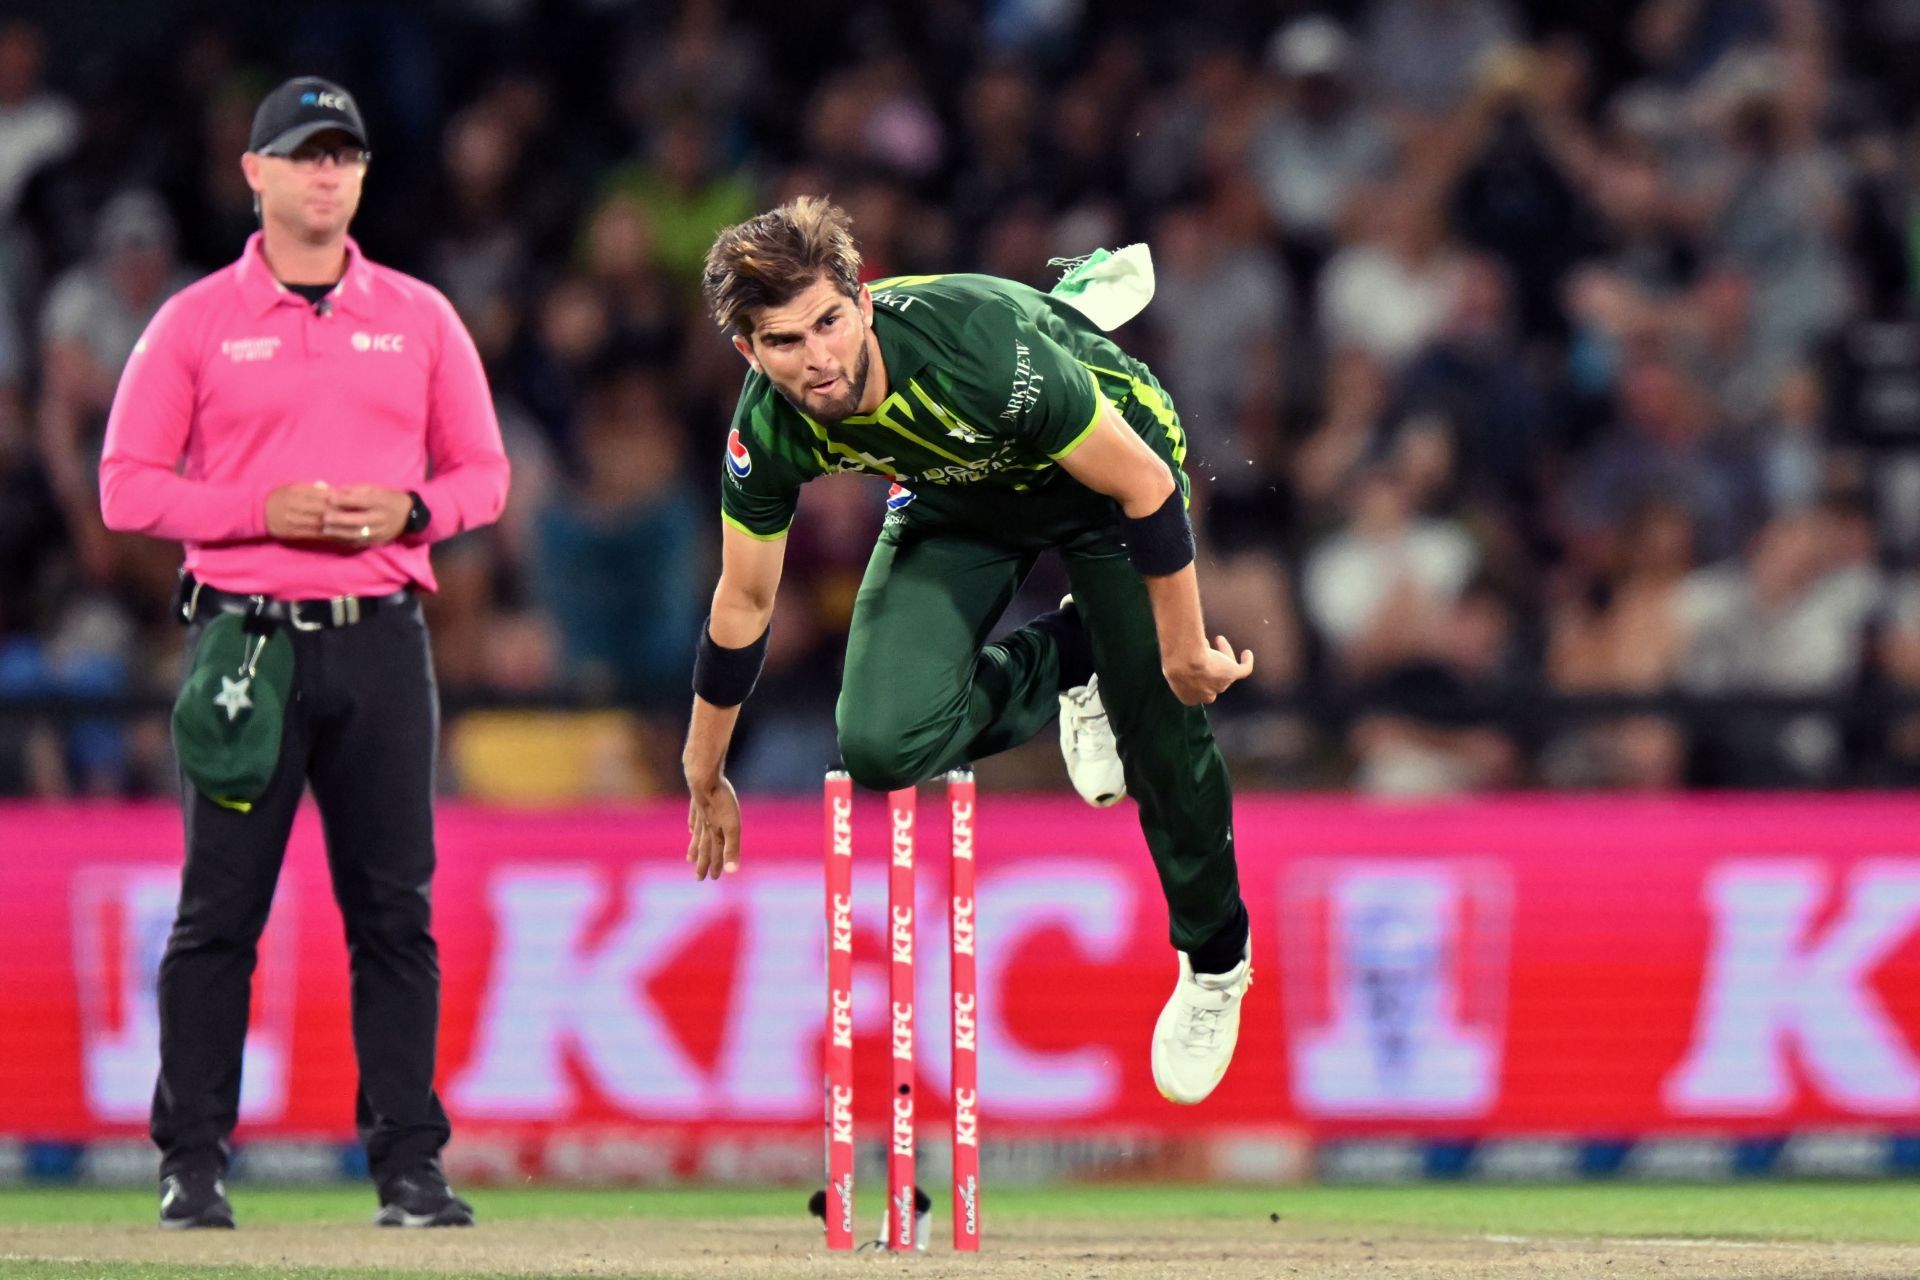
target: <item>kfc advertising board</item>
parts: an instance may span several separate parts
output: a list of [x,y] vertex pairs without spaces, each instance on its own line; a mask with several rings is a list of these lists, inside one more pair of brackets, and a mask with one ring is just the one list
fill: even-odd
[[[1069,799],[983,795],[976,815],[979,1108],[983,1135],[1276,1131],[1309,1137],[1767,1133],[1855,1125],[1913,1129],[1920,1114],[1920,802],[1881,798],[1522,798],[1389,808],[1343,799],[1245,797],[1237,805],[1241,885],[1252,912],[1255,976],[1234,1068],[1206,1105],[1180,1109],[1161,1100],[1150,1079],[1147,1037],[1174,977],[1163,900],[1129,807],[1097,812]],[[690,877],[682,808],[516,813],[444,806],[433,904],[442,963],[441,1089],[458,1131],[501,1134],[595,1127],[737,1139],[818,1132],[827,1027],[821,812],[815,803],[749,801],[742,871],[715,884]],[[171,808],[0,807],[0,1135],[56,1141],[136,1136],[143,1133],[158,1045],[152,981],[173,911],[181,835]],[[242,1094],[243,1136],[350,1138],[354,1087],[345,956],[315,818],[302,814],[259,956]],[[885,803],[861,794],[855,820],[854,977],[855,1110],[863,1141],[882,1135],[888,1041]],[[919,836],[919,1094],[927,1133],[944,1132],[948,1065],[945,821],[929,792]]]

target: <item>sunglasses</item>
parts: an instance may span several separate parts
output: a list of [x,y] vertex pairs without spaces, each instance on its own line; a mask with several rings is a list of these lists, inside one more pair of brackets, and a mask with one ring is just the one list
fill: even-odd
[[283,157],[298,171],[305,172],[315,171],[328,161],[341,168],[354,167],[364,167],[371,159],[371,152],[355,143],[330,146],[309,143],[301,145]]

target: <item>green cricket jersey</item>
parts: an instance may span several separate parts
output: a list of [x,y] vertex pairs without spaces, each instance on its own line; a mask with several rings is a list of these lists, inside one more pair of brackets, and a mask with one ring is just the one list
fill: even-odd
[[1064,481],[1059,461],[1085,440],[1097,422],[1103,396],[1177,472],[1185,459],[1186,441],[1170,402],[1145,365],[1127,355],[1067,301],[1012,281],[973,273],[898,277],[873,281],[874,328],[892,390],[877,410],[829,426],[797,410],[757,371],[749,374],[734,417],[725,455],[722,513],[727,524],[759,539],[784,536],[792,520],[802,483],[831,471],[861,471],[887,476],[903,487],[979,484],[1013,490],[1041,489]]

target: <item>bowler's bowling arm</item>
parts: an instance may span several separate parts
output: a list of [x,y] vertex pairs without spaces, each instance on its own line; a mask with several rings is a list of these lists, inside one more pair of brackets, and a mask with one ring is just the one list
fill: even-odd
[[[1103,399],[1101,421],[1083,442],[1060,460],[1062,466],[1082,484],[1113,499],[1127,518],[1149,516],[1175,492],[1176,484],[1170,468]],[[1196,575],[1191,565],[1163,580],[1147,580],[1164,666],[1195,661],[1193,655],[1207,648]]]
[[[714,643],[724,648],[745,648],[758,640],[769,626],[781,577],[787,541],[785,536],[762,541],[728,524],[722,527],[722,571],[713,597],[708,625]],[[695,695],[682,766],[690,789],[697,791],[716,787],[739,713],[739,706],[719,707]]]

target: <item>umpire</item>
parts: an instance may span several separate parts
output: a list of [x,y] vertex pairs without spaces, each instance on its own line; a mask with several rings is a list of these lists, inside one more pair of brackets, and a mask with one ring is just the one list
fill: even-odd
[[451,1128],[434,1086],[440,969],[429,920],[438,699],[418,593],[434,588],[428,545],[497,519],[506,496],[509,469],[476,347],[444,296],[424,283],[369,261],[348,234],[369,162],[368,136],[351,95],[325,79],[294,78],[260,103],[241,165],[262,221],[237,261],[173,296],[154,317],[124,370],[110,416],[99,480],[106,526],[184,543],[180,612],[195,660],[173,720],[183,769],[186,852],[178,911],[158,977],[161,1060],[150,1125],[161,1154],[161,1226],[233,1227],[224,1188],[256,955],[300,795],[310,785],[323,821],[334,892],[346,923],[358,1082],[355,1111],[386,1226],[471,1225],[472,1209],[449,1188],[439,1158]]

